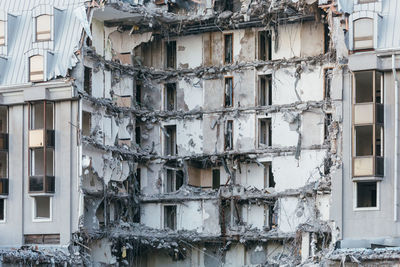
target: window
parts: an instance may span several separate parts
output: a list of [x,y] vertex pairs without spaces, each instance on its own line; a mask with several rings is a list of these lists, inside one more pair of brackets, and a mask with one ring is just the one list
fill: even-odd
[[271,146],[272,144],[272,136],[271,123],[271,119],[267,118],[268,119],[260,119],[259,122],[259,146]]
[[331,68],[326,68],[328,69],[324,69],[324,98],[325,100],[329,100],[331,97],[331,86],[333,73],[333,69]]
[[6,203],[5,199],[1,198],[0,199],[0,221],[5,221],[6,215]]
[[173,111],[176,110],[176,83],[167,83],[165,87],[165,94],[164,109],[169,111]]
[[30,57],[29,64],[30,77],[30,81],[33,82],[43,81],[44,79],[44,61],[43,56],[39,55],[35,55],[35,56]]
[[213,169],[212,172],[212,189],[218,189],[220,186],[220,170],[218,169]]
[[51,22],[51,16],[49,15],[41,15],[36,18],[36,40],[37,42],[42,41],[47,41],[51,40],[51,32],[50,28]]
[[264,165],[264,188],[271,188],[275,187],[274,174],[273,176],[272,167],[272,163],[270,162],[262,164]]
[[141,97],[142,93],[142,84],[141,86],[140,82],[137,81],[136,86],[136,94],[135,98],[136,100],[136,104],[139,106],[141,106],[142,102],[141,101],[142,95]]
[[225,137],[225,150],[232,150],[233,148],[233,121],[229,120],[226,124]]
[[90,136],[91,132],[91,113],[89,112],[83,111],[82,114],[82,135],[86,136]]
[[375,181],[373,182],[357,182],[356,185],[356,207],[359,208],[366,208],[377,207],[377,197],[378,189],[377,182]]
[[4,46],[5,44],[5,30],[6,22],[4,21],[0,21],[0,46]]
[[51,197],[47,196],[35,196],[37,197],[33,197],[34,201],[34,212],[33,217],[34,221],[47,220],[45,221],[51,220],[51,216],[52,212],[51,211],[52,201]]
[[383,77],[382,73],[374,71],[366,71],[362,72],[355,72],[354,77],[353,102],[353,177],[374,176],[384,176],[384,149],[383,145],[384,131],[383,91]]
[[29,177],[29,192],[35,192],[54,193],[55,180],[54,179],[54,142],[55,138],[54,133],[54,104],[50,102],[44,101],[43,102],[31,103],[30,106],[30,126],[28,144],[29,142],[29,166],[30,170]]
[[233,34],[225,34],[224,37],[224,62],[225,64],[229,64],[233,62]]
[[176,155],[177,151],[176,136],[176,126],[174,125],[170,126],[166,126],[165,129],[165,155],[173,156]]
[[171,68],[175,69],[176,67],[176,41],[170,41],[166,43],[167,57],[166,66],[167,68]]
[[328,53],[329,52],[331,39],[330,34],[329,26],[326,22],[324,25],[324,53]]
[[140,148],[141,144],[141,128],[140,126],[136,126],[135,129],[135,139],[136,143]]
[[324,123],[324,141],[328,141],[329,137],[329,128],[332,122],[332,115],[331,113],[327,113],[325,114]]
[[358,19],[353,22],[354,26],[353,28],[354,42],[354,50],[370,49],[373,48],[373,36],[374,32],[373,19],[369,18],[360,18],[362,19]]
[[167,171],[167,175],[166,192],[169,193],[174,192],[180,189],[180,188],[183,184],[183,171],[179,170],[174,170],[168,169]]
[[8,138],[8,108],[5,106],[0,106],[0,195],[3,194],[7,195],[8,193]]
[[164,229],[167,229],[176,230],[176,225],[177,221],[176,216],[177,218],[177,211],[176,206],[168,205],[169,206],[164,206]]
[[277,213],[274,212],[274,206],[272,205],[265,205],[264,208],[264,227],[269,230],[277,227],[278,218],[277,217]]
[[225,99],[224,106],[227,107],[232,107],[233,105],[233,78],[231,77],[225,77]]
[[272,83],[271,76],[269,75],[265,76],[259,76],[259,88],[258,101],[258,105],[263,106],[272,105]]
[[84,91],[89,95],[91,95],[92,91],[92,69],[88,67],[85,67],[84,70]]
[[260,31],[258,34],[258,59],[264,61],[271,60],[271,35],[269,31]]

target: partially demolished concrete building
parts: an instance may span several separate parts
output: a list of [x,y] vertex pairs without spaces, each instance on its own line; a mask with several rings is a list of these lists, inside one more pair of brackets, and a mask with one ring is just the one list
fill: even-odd
[[397,145],[389,145],[398,138],[397,112],[396,46],[395,15],[400,5],[394,0],[356,0],[352,1],[304,0],[198,0],[118,0],[10,1],[0,0],[0,105],[0,174],[0,266],[27,265],[164,266],[252,266],[339,265],[345,262],[379,264],[390,264],[400,257],[397,242]]

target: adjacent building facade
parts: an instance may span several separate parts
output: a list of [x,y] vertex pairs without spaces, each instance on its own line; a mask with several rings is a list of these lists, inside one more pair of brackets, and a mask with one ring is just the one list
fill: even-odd
[[398,206],[398,115],[397,49],[399,45],[395,18],[400,4],[394,0],[314,1],[134,1],[21,1],[0,1],[0,223],[0,265],[41,264],[144,266],[247,266],[315,264],[336,266],[345,261],[393,264],[399,258],[397,234]]

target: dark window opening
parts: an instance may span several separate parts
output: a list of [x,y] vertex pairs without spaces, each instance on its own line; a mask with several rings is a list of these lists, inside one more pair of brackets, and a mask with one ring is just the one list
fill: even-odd
[[269,119],[260,119],[259,122],[259,145],[270,146],[272,145],[272,134],[271,119],[267,118]]
[[358,182],[356,186],[357,186],[357,208],[368,207],[377,207],[377,182]]
[[272,166],[271,162],[264,164],[264,187],[267,188],[275,187],[275,183],[274,176],[272,170]]
[[167,193],[175,192],[176,191],[180,189],[180,188],[183,184],[183,179],[184,175],[182,170],[174,171],[176,170],[167,170],[167,183],[166,188]]
[[229,64],[233,62],[233,34],[227,34],[225,35],[224,36],[224,62],[225,64]]
[[330,37],[329,25],[328,24],[324,24],[324,53],[328,53],[329,51],[331,38]]
[[331,98],[331,86],[333,73],[333,69],[329,68],[324,70],[324,97],[327,101],[328,100]]
[[92,69],[88,67],[85,67],[84,70],[84,91],[89,95],[91,95],[92,91]]
[[225,150],[232,150],[233,148],[233,121],[227,121],[225,135]]
[[167,57],[167,63],[166,61],[167,68],[171,68],[175,69],[176,67],[176,41],[170,41],[166,43]]
[[86,136],[90,136],[91,132],[91,113],[84,111],[82,113],[82,135]]
[[268,225],[269,229],[273,229],[277,227],[278,223],[278,220],[277,213],[275,213],[273,204],[272,206],[267,206],[268,212],[267,211],[268,217]]
[[212,172],[212,189],[218,189],[220,186],[220,170],[218,169],[213,169]]
[[176,226],[177,218],[176,220],[177,215],[177,211],[176,206],[164,206],[164,229],[167,229],[176,230]]
[[231,77],[226,77],[225,80],[225,101],[224,106],[227,107],[232,107],[233,105],[233,78]]
[[51,217],[51,201],[50,197],[42,196],[38,196],[34,197],[35,204],[34,217],[36,219],[50,219]]
[[373,155],[373,125],[368,125],[366,126],[356,126],[355,128],[356,150],[356,155],[354,156],[368,156]]
[[168,155],[173,156],[177,154],[176,132],[176,126],[174,125],[170,126],[165,126],[165,155]]
[[176,84],[174,83],[168,83],[170,84],[166,84],[166,89],[165,87],[166,92],[165,101],[165,107],[164,105],[165,110],[172,111],[176,110]]
[[140,126],[136,126],[135,129],[135,140],[137,145],[140,146],[141,146],[141,128]]
[[136,104],[139,106],[141,106],[142,102],[141,101],[142,95],[141,97],[142,91],[141,93],[142,89],[142,85],[138,82],[137,81],[136,88],[136,94],[135,98],[136,100]]
[[261,107],[262,106],[272,105],[272,80],[270,75],[266,75],[268,76],[260,76],[259,89],[259,99],[258,103]]
[[324,131],[324,140],[327,141],[328,141],[329,137],[329,128],[332,122],[332,115],[331,113],[327,113],[325,114]]
[[259,51],[258,55],[258,59],[264,61],[271,60],[271,35],[269,31],[261,31],[259,32],[258,47]]
[[0,199],[0,221],[6,220],[5,219],[5,199]]

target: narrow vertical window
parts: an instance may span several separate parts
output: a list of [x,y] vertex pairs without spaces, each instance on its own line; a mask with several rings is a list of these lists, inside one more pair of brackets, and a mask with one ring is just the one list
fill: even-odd
[[177,215],[176,211],[177,212],[176,206],[168,205],[169,206],[164,206],[164,229],[176,230]]
[[47,41],[51,40],[51,31],[50,27],[51,23],[51,16],[49,15],[41,15],[36,18],[36,40],[37,42],[42,41]]
[[263,106],[272,105],[272,83],[271,76],[269,75],[265,76],[259,76],[259,88],[258,101],[258,105]]
[[167,83],[165,87],[165,98],[164,109],[170,111],[175,111],[176,109],[176,83]]
[[266,188],[275,187],[275,183],[274,176],[272,170],[272,163],[270,162],[266,163],[264,163],[264,188]]
[[167,56],[166,65],[167,68],[171,68],[175,69],[176,67],[176,41],[170,41],[166,43]]
[[183,171],[179,170],[174,170],[168,169],[167,172],[166,191],[168,193],[174,192],[180,189],[180,188],[183,184]]
[[30,81],[32,82],[43,81],[44,79],[44,61],[43,56],[39,55],[35,55],[35,56],[30,57],[29,63]]
[[8,158],[8,122],[8,108],[5,106],[0,106],[0,195],[8,195],[9,191],[8,168],[9,163]]
[[91,113],[89,112],[83,111],[82,114],[82,135],[86,136],[90,136],[91,132]]
[[227,107],[232,107],[233,105],[233,78],[231,77],[226,77],[225,80],[225,97],[224,106]]
[[0,199],[0,221],[5,221],[6,210],[4,209],[6,208],[5,205],[5,199],[1,198]]
[[233,34],[225,34],[224,37],[224,62],[225,64],[229,64],[233,62]]
[[220,170],[218,169],[213,169],[212,172],[212,189],[218,189],[220,186]]
[[165,129],[165,155],[173,156],[176,155],[177,151],[176,145],[176,126],[174,125],[170,126],[166,126]]
[[353,22],[353,32],[354,50],[370,49],[373,48],[373,38],[374,32],[373,19],[369,18],[360,18],[362,19],[358,19]]
[[0,46],[4,46],[5,44],[5,28],[6,22],[4,21],[0,21]]
[[328,141],[329,137],[329,128],[332,122],[332,115],[331,113],[327,113],[325,114],[324,123],[324,141]]
[[326,68],[328,69],[324,69],[324,98],[325,100],[329,100],[331,97],[331,86],[333,73],[333,69],[331,68]]
[[135,129],[135,139],[136,143],[140,148],[141,144],[141,128],[140,126],[136,126]]
[[271,60],[271,35],[269,31],[260,31],[258,37],[258,59],[264,61]]
[[272,138],[271,123],[271,119],[267,118],[269,119],[260,119],[259,122],[259,146],[271,146],[272,144]]
[[84,91],[89,95],[91,95],[92,91],[92,69],[88,67],[85,67],[84,70]]
[[228,122],[227,120],[225,135],[225,150],[232,150],[233,148],[233,121],[229,120]]
[[142,87],[141,83],[137,81],[136,84],[136,95],[135,97],[136,101],[136,105],[141,106],[142,102],[141,100],[142,98]]
[[331,39],[330,34],[329,26],[326,22],[326,24],[324,24],[324,53],[328,53],[329,52]]

